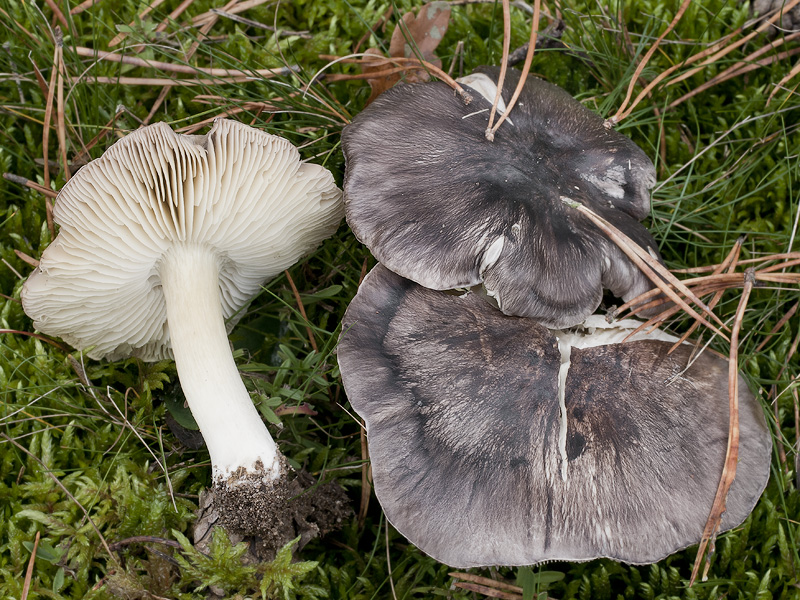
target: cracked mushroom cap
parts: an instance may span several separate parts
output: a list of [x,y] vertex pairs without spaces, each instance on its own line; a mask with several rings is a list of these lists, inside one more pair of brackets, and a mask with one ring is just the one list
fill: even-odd
[[159,266],[163,258],[175,245],[209,248],[216,254],[220,277],[219,290],[224,316],[232,328],[236,313],[261,289],[261,284],[296,262],[336,231],[342,216],[341,194],[329,172],[321,166],[302,162],[299,153],[289,141],[230,120],[217,120],[205,136],[178,135],[162,122],[142,128],[115,143],[101,157],[85,166],[63,187],[55,202],[54,219],[61,226],[58,236],[44,252],[39,266],[30,276],[22,292],[23,306],[39,331],[61,337],[78,349],[90,348],[89,357],[115,359],[135,355],[147,361],[171,356],[164,296],[160,286]]
[[[347,164],[344,189],[347,221],[354,233],[387,268],[426,287],[441,290],[482,284],[505,314],[535,318],[548,327],[564,327],[578,324],[599,306],[604,287],[625,301],[651,288],[652,284],[597,227],[562,201],[567,198],[586,205],[657,256],[656,243],[640,221],[650,213],[650,188],[655,184],[655,170],[650,160],[631,139],[603,127],[603,120],[556,86],[529,76],[515,108],[490,143],[484,137],[499,69],[487,69],[464,80],[476,93],[468,106],[443,82],[395,86],[380,96],[344,129],[343,146]],[[518,71],[508,71],[502,97],[508,102],[520,76]]]
[[[700,540],[723,467],[728,435],[727,361],[707,351],[690,361],[693,347],[684,344],[668,355],[674,337],[618,343],[631,331],[615,327],[602,335],[590,328],[607,326],[602,318],[593,318],[589,330],[551,331],[532,320],[505,316],[472,293],[459,296],[430,290],[404,279],[379,265],[367,276],[346,314],[337,354],[349,402],[366,422],[375,490],[390,523],[420,549],[452,567],[532,564],[547,560],[583,561],[603,557],[636,564],[655,562]],[[740,524],[751,511],[770,477],[771,440],[760,405],[740,380],[740,451],[736,478],[728,496],[722,531]]]

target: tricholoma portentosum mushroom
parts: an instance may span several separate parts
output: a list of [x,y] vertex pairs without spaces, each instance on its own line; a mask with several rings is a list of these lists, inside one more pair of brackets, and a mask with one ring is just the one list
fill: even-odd
[[[729,428],[727,361],[709,351],[693,356],[694,348],[687,343],[668,353],[677,338],[657,330],[621,343],[640,323],[626,320],[609,326],[602,317],[590,316],[600,304],[604,287],[626,301],[653,287],[649,279],[585,217],[567,205],[574,200],[589,207],[658,259],[654,240],[639,221],[648,215],[655,171],[648,157],[628,138],[603,127],[603,121],[554,85],[529,77],[511,117],[490,143],[484,134],[499,70],[490,68],[461,80],[477,94],[468,106],[443,83],[405,85],[386,91],[344,130],[346,216],[351,229],[381,262],[365,279],[345,316],[337,355],[350,404],[366,421],[375,490],[389,521],[420,549],[453,567],[532,564],[546,560],[586,561],[600,556],[638,564],[658,561],[671,553],[700,541],[724,463]],[[739,388],[741,442],[736,480],[728,495],[723,531],[744,521],[767,484],[772,442],[759,404],[742,381]],[[480,285],[494,299],[499,311],[474,290],[459,294],[437,291]],[[520,74],[508,74],[502,97],[509,100]]]
[[[692,359],[693,347],[687,343],[668,353],[676,338],[659,331],[620,343],[639,323],[631,320],[608,325],[603,317],[591,317],[576,330],[550,330],[531,319],[505,316],[472,291],[460,296],[426,289],[378,265],[364,280],[345,317],[337,354],[349,402],[366,422],[375,490],[389,522],[415,545],[441,562],[457,568],[493,565],[525,565],[547,560],[586,561],[600,556],[637,564],[655,562],[700,540],[723,467],[728,433],[727,360],[707,351]],[[740,444],[737,476],[730,491],[721,527],[725,531],[741,523],[754,507],[770,476],[771,440],[760,405],[740,379]]]
[[336,231],[343,215],[341,194],[328,170],[303,161],[291,142],[230,120],[217,120],[206,136],[177,135],[165,124],[153,124],[128,135],[78,172],[61,190],[55,203],[54,218],[61,228],[22,290],[22,303],[38,330],[62,338],[91,357],[117,359],[133,355],[147,361],[174,357],[184,395],[203,435],[211,457],[216,496],[254,514],[257,520],[268,520],[268,508],[284,486],[287,466],[244,386],[231,353],[227,334],[263,283],[298,261]]
[[[533,318],[550,327],[567,327],[580,323],[600,305],[603,287],[627,301],[652,287],[651,282],[595,225],[562,202],[567,198],[587,205],[657,257],[656,243],[640,221],[650,213],[650,189],[656,181],[653,163],[632,140],[603,126],[603,120],[556,86],[529,76],[512,116],[490,143],[484,136],[499,70],[487,69],[464,80],[476,93],[468,106],[443,82],[396,86],[382,94],[343,131],[343,147],[347,163],[344,190],[347,221],[357,238],[389,269],[426,287],[440,290],[482,285],[504,313]],[[508,101],[519,79],[519,71],[508,71],[502,96]]]

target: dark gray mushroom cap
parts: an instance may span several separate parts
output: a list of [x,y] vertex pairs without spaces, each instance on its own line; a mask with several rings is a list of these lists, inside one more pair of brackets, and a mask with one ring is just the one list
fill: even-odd
[[[477,92],[468,106],[444,82],[397,86],[381,95],[344,130],[343,145],[346,158],[345,203],[347,220],[357,238],[388,268],[428,288],[441,290],[483,284],[505,314],[532,317],[551,327],[565,327],[579,323],[599,306],[603,287],[626,300],[651,288],[651,283],[596,226],[561,201],[567,198],[581,202],[597,212],[645,248],[656,249],[655,242],[639,221],[649,214],[651,188],[655,182],[655,169],[643,151],[624,135],[604,128],[602,120],[557,86],[529,76],[516,107],[491,143],[484,137],[491,102]],[[519,78],[519,71],[509,71],[502,96],[509,101]],[[490,85],[496,87],[497,69],[486,69]]]
[[[350,404],[366,420],[375,490],[389,521],[415,545],[441,562],[459,568],[492,565],[525,565],[547,560],[585,561],[602,556],[634,564],[651,563],[700,540],[724,463],[728,430],[727,361],[706,351],[686,369],[693,348],[685,344],[668,356],[671,342],[650,339],[592,347],[572,346],[565,371],[563,346],[573,333],[553,332],[531,320],[505,316],[472,293],[460,296],[429,290],[400,277],[380,265],[367,276],[346,314],[337,355]],[[722,522],[723,531],[740,524],[752,510],[769,477],[771,439],[759,404],[740,380],[740,461]],[[562,377],[564,421],[559,394],[559,373]]]

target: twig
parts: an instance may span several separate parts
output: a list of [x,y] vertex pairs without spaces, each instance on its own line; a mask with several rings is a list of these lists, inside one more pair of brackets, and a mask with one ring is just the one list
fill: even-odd
[[717,490],[698,550],[689,585],[693,585],[699,572],[705,551],[710,542],[711,547],[706,563],[706,573],[710,562],[710,558],[713,551],[714,541],[719,528],[722,516],[726,508],[726,501],[728,492],[735,478],[738,458],[739,442],[738,376],[738,357],[739,347],[738,340],[742,322],[750,294],[755,283],[754,269],[748,268],[746,272],[745,284],[736,313],[731,334],[731,348],[729,360],[728,379],[729,405],[729,435],[724,466]]
[[42,461],[29,450],[1,431],[0,436],[23,452],[40,465],[44,473],[48,475],[56,483],[72,502],[73,502],[79,507],[99,538],[101,543],[107,552],[112,562],[119,568],[119,563],[115,556],[110,549],[104,537],[91,517],[86,509]]
[[27,566],[26,573],[22,590],[20,600],[27,600],[30,588],[38,546],[40,539],[40,533],[38,530],[35,536],[34,543],[30,558]]

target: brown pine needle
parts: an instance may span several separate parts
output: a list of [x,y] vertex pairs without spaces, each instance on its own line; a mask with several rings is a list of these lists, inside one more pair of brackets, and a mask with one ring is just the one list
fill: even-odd
[[760,352],[774,335],[782,328],[797,311],[800,301],[795,303],[777,323],[772,329],[768,335],[764,337],[760,344],[755,348],[754,353]]
[[453,584],[458,588],[482,594],[485,596],[502,600],[522,600],[523,595],[506,592],[493,588],[472,583],[467,583],[457,582]]
[[779,53],[757,61],[742,66],[735,70],[730,68],[717,75],[711,79],[693,89],[669,104],[667,110],[673,109],[687,100],[712,87],[730,79],[740,76],[757,69],[791,57],[800,54],[800,49],[796,48],[791,50]]
[[30,588],[38,546],[40,539],[40,533],[38,530],[35,536],[34,543],[30,558],[27,566],[26,573],[22,590],[20,600],[27,600]]
[[641,96],[627,109],[627,106],[631,99],[634,87],[638,81],[642,72],[664,38],[671,32],[680,20],[691,2],[691,0],[684,0],[670,23],[666,29],[656,40],[639,63],[629,84],[626,96],[616,114],[611,117],[606,123],[610,126],[614,126],[629,115],[635,108],[638,103]]
[[59,153],[61,157],[64,179],[68,182],[71,177],[67,155],[66,127],[65,118],[64,91],[64,74],[65,68],[63,54],[63,46],[60,42],[58,46],[57,79],[57,92],[56,94],[57,110],[56,114],[57,118],[57,134],[59,145]]
[[[744,239],[740,237],[735,243],[733,247],[724,261],[714,273],[716,275],[722,273],[725,269],[729,274],[735,271]],[[670,353],[687,340],[694,332],[698,328],[699,324],[696,320],[670,349]],[[725,290],[718,290],[708,305],[713,310],[721,299]]]
[[315,352],[319,352],[315,337],[309,324],[306,312],[299,292],[288,270],[285,270],[284,273],[288,281],[296,301],[300,313],[306,324],[305,325],[310,344]]
[[508,58],[510,50],[511,27],[510,8],[510,0],[502,0],[504,33],[503,40],[503,51],[500,72],[498,77],[496,93],[492,106],[486,131],[485,136],[487,140],[493,141],[494,133],[492,129],[498,105],[501,98],[507,69]]
[[745,284],[735,316],[731,336],[731,348],[729,360],[728,381],[729,403],[729,435],[724,466],[717,490],[698,550],[689,585],[693,585],[697,577],[707,546],[711,543],[712,549],[709,553],[704,578],[708,569],[710,557],[713,552],[713,544],[720,526],[721,519],[726,507],[727,494],[735,478],[738,458],[739,442],[738,379],[739,374],[738,363],[738,353],[739,349],[738,340],[742,322],[750,294],[755,283],[755,276],[753,268],[748,268],[746,272]]
[[60,22],[62,27],[69,32],[69,25],[67,20],[64,14],[61,10],[57,3],[53,0],[45,0],[45,2],[48,6],[53,12],[56,19]]
[[78,5],[74,7],[69,11],[70,15],[74,16],[79,14],[92,7],[96,4],[102,0],[85,0]]
[[17,257],[21,259],[22,261],[35,268],[39,267],[39,261],[30,256],[23,252],[17,249],[14,250]]
[[580,203],[562,196],[562,202],[580,212],[587,217],[621,249],[651,280],[659,289],[688,314],[728,341],[728,337],[684,301],[672,287],[679,291],[724,328],[724,323],[687,287],[637,244],[622,232],[585,206]]
[[754,31],[714,53],[696,67],[682,74],[669,82],[666,87],[674,85],[692,76],[700,71],[705,67],[717,61],[736,49],[745,44],[768,29],[785,14],[800,2],[800,0],[789,0],[773,12],[772,16],[767,19]]
[[[509,102],[506,107],[506,111],[501,116],[496,124],[491,129],[491,136],[486,138],[492,141],[501,124],[507,119],[512,109],[515,105],[521,93],[530,70],[535,51],[538,33],[540,14],[540,0],[535,0],[534,5],[534,11],[528,49],[522,71],[516,88]],[[504,57],[504,66],[507,61],[507,57]]]

